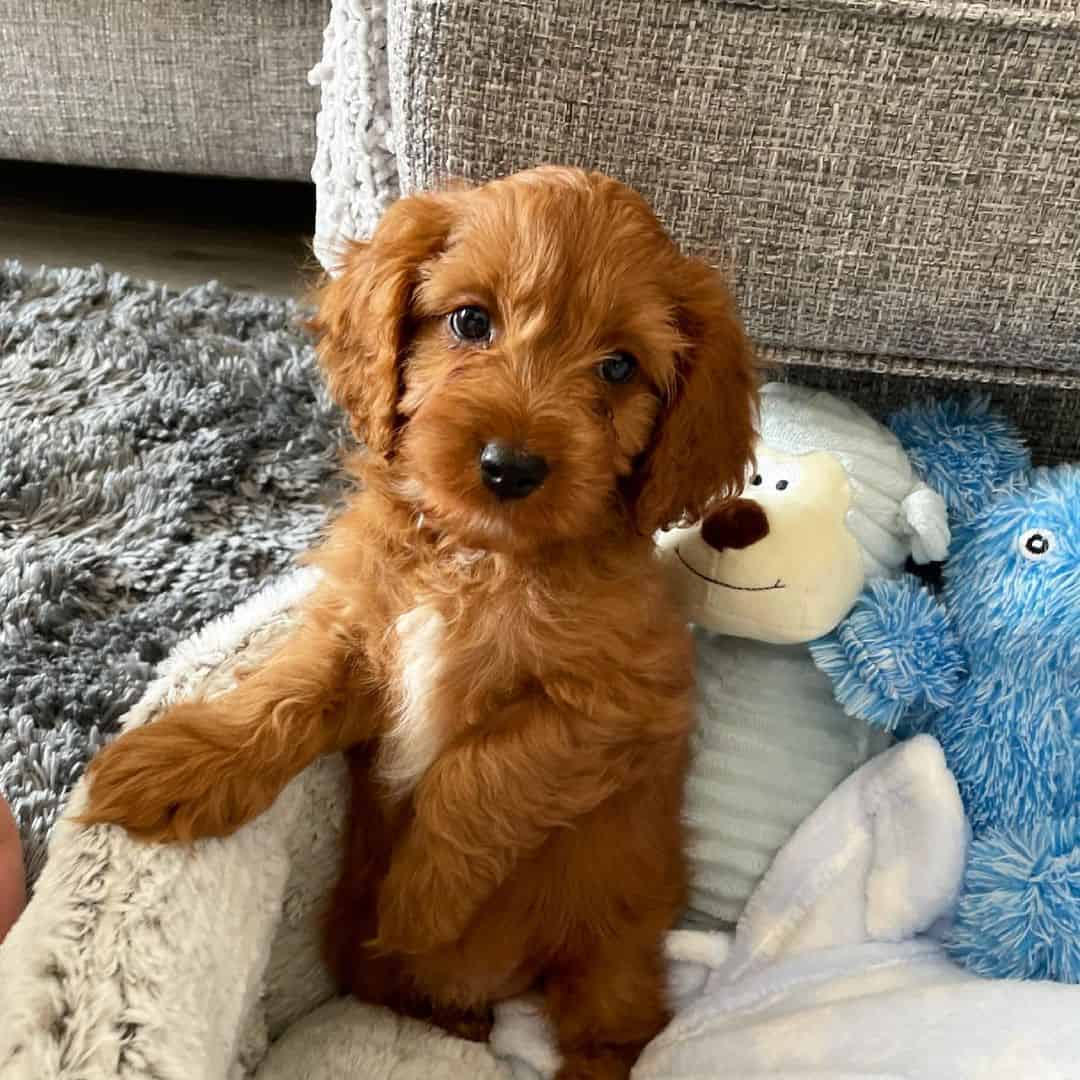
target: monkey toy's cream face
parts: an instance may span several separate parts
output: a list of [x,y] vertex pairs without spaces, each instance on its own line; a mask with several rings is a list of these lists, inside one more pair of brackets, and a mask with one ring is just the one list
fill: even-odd
[[717,632],[779,644],[808,642],[831,630],[850,608],[866,582],[859,546],[845,523],[852,495],[844,468],[832,454],[821,452],[793,456],[759,444],[756,453],[757,463],[739,498],[718,505],[698,527],[670,531],[659,538],[660,551],[692,622]]

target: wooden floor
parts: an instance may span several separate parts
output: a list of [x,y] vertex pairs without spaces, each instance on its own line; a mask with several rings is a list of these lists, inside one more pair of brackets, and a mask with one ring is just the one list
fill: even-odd
[[15,258],[31,269],[43,264],[54,266],[86,266],[99,263],[110,269],[180,288],[214,279],[241,291],[259,291],[278,296],[299,296],[316,269],[309,247],[313,228],[314,192],[312,185],[179,177],[145,173],[0,162],[0,259]]

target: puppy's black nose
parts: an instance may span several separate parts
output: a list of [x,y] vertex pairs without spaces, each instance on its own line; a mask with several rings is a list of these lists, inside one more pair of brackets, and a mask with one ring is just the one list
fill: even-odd
[[550,469],[544,458],[527,452],[500,441],[493,441],[486,445],[480,455],[480,469],[484,484],[500,501],[524,498],[542,485]]

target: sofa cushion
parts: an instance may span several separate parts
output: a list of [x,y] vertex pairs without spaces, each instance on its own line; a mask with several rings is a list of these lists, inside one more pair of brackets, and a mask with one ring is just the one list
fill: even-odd
[[971,3],[937,0],[602,0],[586,6],[557,0],[476,4],[466,0],[396,0],[390,22],[390,79],[402,183],[407,190],[455,176],[480,179],[542,161],[561,160],[609,171],[645,192],[680,243],[732,269],[751,334],[780,360],[841,353],[873,369],[1075,392],[1080,371],[1080,278],[1076,267],[1080,206],[1080,26],[1072,0]]
[[327,12],[326,0],[186,0],[180,4],[171,0],[0,0],[0,158],[277,179],[307,179],[312,163],[318,94],[306,82],[306,73],[318,59]]

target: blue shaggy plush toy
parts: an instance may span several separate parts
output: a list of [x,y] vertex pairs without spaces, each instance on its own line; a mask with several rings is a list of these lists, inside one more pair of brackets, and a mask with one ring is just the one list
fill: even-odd
[[901,412],[890,424],[928,484],[946,497],[954,539],[938,597],[913,579],[874,581],[846,619],[811,649],[820,667],[832,678],[837,698],[849,713],[902,737],[925,731],[939,739],[957,782],[973,830],[965,874],[947,945],[954,959],[985,976],[1080,981],[1080,464],[1033,469],[1015,429],[980,401],[921,405]]

